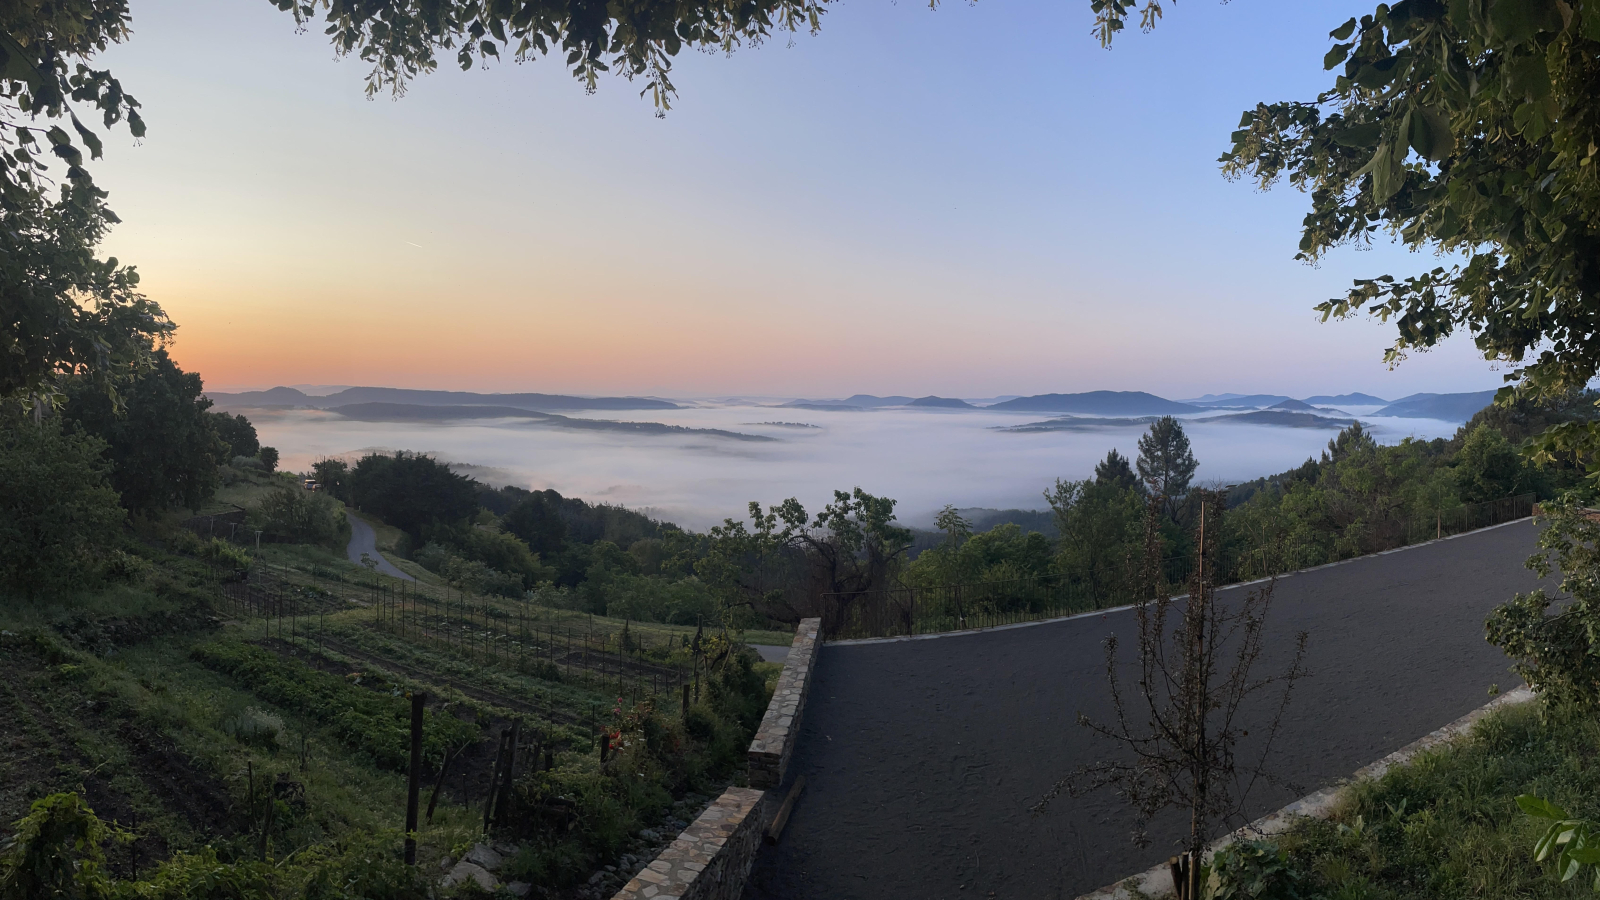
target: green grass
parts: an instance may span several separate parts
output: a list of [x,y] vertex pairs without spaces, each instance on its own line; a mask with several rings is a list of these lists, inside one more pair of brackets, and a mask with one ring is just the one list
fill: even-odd
[[1591,898],[1591,872],[1563,885],[1549,863],[1534,862],[1531,849],[1546,825],[1521,813],[1514,798],[1530,792],[1556,803],[1577,817],[1600,818],[1600,723],[1591,715],[1549,714],[1539,702],[1503,709],[1486,717],[1466,737],[1423,754],[1376,781],[1356,784],[1330,820],[1304,820],[1279,842],[1314,885],[1313,897],[1341,900],[1419,898]]

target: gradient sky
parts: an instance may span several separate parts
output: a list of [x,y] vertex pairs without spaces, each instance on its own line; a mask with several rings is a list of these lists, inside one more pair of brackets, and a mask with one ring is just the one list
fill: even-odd
[[95,172],[122,219],[106,250],[140,267],[146,289],[180,324],[174,355],[218,390],[309,383],[693,396],[743,394],[831,397],[858,392],[967,397],[1116,388],[1187,397],[1210,391],[1410,393],[1494,388],[1500,380],[1465,338],[1388,371],[1380,361],[1390,331],[1369,322],[1319,324],[1311,307],[1360,276],[1415,271],[1435,263],[1392,248],[1341,252],[1316,269],[1292,260],[1308,199],[1287,187],[1265,194],[1221,178],[1216,162],[1242,110],[1259,101],[1309,97],[1331,81],[1320,65],[1330,29],[1372,1],[1184,0],[1152,35],[1125,33],[1108,53],[1091,38],[1088,0],[987,0],[942,5],[852,0],[830,10],[821,30],[732,55],[686,53],[674,67],[681,98],[664,120],[627,80],[606,77],[591,97],[554,60],[424,76],[403,99],[365,100],[360,60],[337,60],[319,31],[302,34],[266,0],[133,0],[134,38],[103,60],[143,104],[150,134],[137,146],[119,132]]

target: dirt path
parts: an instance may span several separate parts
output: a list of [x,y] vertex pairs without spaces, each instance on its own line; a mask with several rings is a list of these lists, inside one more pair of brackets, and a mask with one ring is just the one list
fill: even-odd
[[397,568],[380,553],[376,545],[376,533],[370,524],[352,511],[346,509],[346,515],[351,527],[351,537],[347,547],[347,556],[350,561],[361,564],[363,556],[368,556],[377,563],[377,572],[408,581],[416,580],[412,576]]
[[[1027,811],[1055,781],[1110,749],[1075,723],[1080,712],[1105,722],[1110,714],[1102,642],[1108,633],[1132,637],[1132,615],[1114,612],[1071,621],[936,639],[823,647],[791,773],[806,775],[810,783],[779,846],[762,851],[746,900],[886,898],[1070,898],[1156,864],[1172,853],[1181,828],[1173,818],[1152,824],[1150,845],[1142,850],[1129,840],[1131,817],[1111,791],[1059,800],[1041,817]],[[1483,640],[1483,620],[1490,608],[1537,583],[1522,561],[1534,550],[1536,526],[1522,522],[1281,579],[1269,627],[1281,652],[1262,661],[1262,673],[1278,669],[1294,632],[1309,630],[1312,677],[1298,686],[1271,769],[1293,786],[1258,788],[1251,796],[1252,817],[1338,779],[1487,702],[1491,683],[1507,689],[1518,683],[1503,655]]]

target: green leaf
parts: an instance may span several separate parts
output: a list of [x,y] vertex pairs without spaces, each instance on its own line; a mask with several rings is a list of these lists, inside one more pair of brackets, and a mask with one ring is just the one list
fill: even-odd
[[1556,838],[1560,830],[1560,822],[1551,825],[1536,843],[1533,851],[1535,860],[1541,862],[1549,856],[1556,846]]
[[1517,796],[1516,801],[1523,812],[1529,815],[1546,819],[1563,820],[1567,818],[1567,813],[1559,807],[1541,798],[1531,794],[1525,794]]
[[1455,141],[1448,118],[1439,110],[1431,108],[1414,109],[1410,117],[1409,144],[1423,158],[1435,161],[1442,159],[1454,149]]
[[1600,846],[1586,845],[1581,847],[1569,848],[1567,856],[1585,865],[1595,865],[1600,864]]
[[25,82],[36,89],[45,81],[44,75],[37,67],[32,56],[8,32],[0,31],[0,68],[0,74],[6,78]]
[[1354,31],[1357,25],[1357,19],[1353,17],[1346,22],[1331,32],[1329,36],[1337,41],[1343,41],[1349,38]]
[[1491,0],[1487,15],[1490,39],[1495,43],[1508,46],[1518,44],[1544,31],[1560,31],[1564,24],[1555,0]]
[[1328,51],[1324,58],[1324,70],[1330,70],[1341,63],[1348,57],[1352,44],[1346,43],[1337,44]]
[[1381,135],[1381,126],[1377,123],[1363,123],[1352,125],[1332,134],[1333,141],[1338,145],[1353,148],[1369,148],[1373,146]]

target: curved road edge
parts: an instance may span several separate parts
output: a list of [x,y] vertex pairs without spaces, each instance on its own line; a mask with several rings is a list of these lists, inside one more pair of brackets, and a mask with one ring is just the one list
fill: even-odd
[[376,562],[376,572],[407,581],[415,581],[414,577],[402,571],[385,558],[376,546],[376,533],[372,525],[360,517],[353,510],[346,509],[346,516],[351,528],[351,536],[347,548],[347,556],[350,561],[360,565],[364,556],[369,557]]

